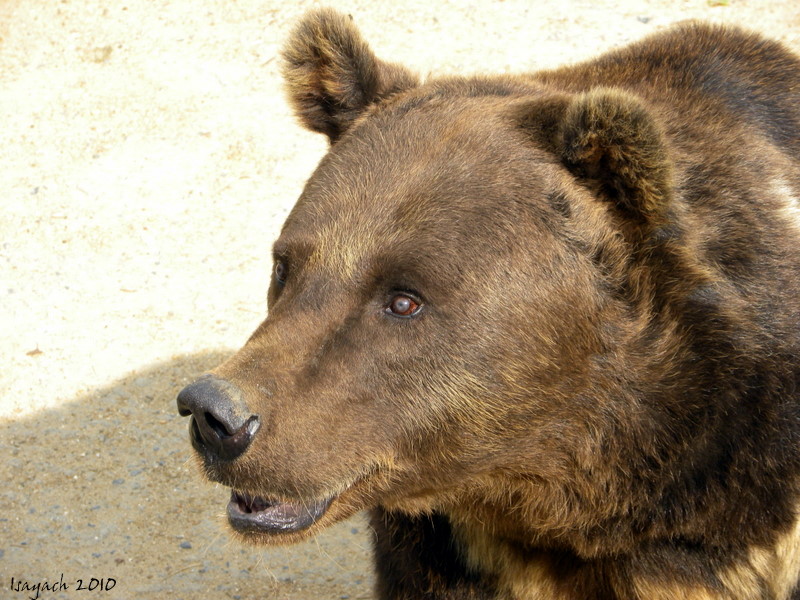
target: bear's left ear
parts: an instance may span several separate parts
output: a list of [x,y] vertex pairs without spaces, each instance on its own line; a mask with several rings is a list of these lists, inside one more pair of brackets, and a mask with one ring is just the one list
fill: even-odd
[[308,13],[294,30],[283,49],[283,75],[289,98],[296,114],[307,128],[327,135],[331,143],[335,142],[368,107],[391,95],[418,85],[418,78],[404,67],[383,62],[375,56],[349,17],[330,9],[319,9]]
[[662,130],[655,118],[640,99],[621,90],[609,88],[598,88],[573,96],[561,96],[532,102],[523,108],[520,125],[548,149],[556,153],[564,165],[578,178],[585,181],[603,197],[614,203],[623,215],[649,230],[665,223],[673,193],[671,162]]

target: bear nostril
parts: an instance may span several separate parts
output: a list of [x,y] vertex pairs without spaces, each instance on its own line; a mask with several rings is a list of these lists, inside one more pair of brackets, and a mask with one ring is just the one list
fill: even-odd
[[232,434],[228,432],[227,428],[209,412],[205,412],[203,416],[204,416],[206,422],[209,426],[217,435],[221,439],[232,436]]
[[192,417],[190,428],[190,437],[196,449],[205,453],[210,453],[219,458],[231,460],[243,454],[252,441],[253,438],[260,427],[260,421],[258,415],[252,415],[237,429],[230,433],[223,423],[216,418],[210,413],[206,412]]

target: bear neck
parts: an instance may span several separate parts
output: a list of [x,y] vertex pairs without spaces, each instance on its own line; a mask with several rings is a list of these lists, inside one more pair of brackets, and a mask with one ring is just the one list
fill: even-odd
[[[747,301],[729,278],[709,275],[709,270],[678,249],[672,234],[640,256],[634,294],[610,301],[622,324],[605,343],[615,351],[594,361],[584,384],[570,401],[576,411],[582,404],[603,405],[600,418],[587,424],[584,437],[573,431],[561,455],[559,476],[544,477],[536,456],[530,456],[530,470],[523,463],[491,474],[443,512],[452,524],[457,545],[470,568],[496,576],[511,597],[560,598],[555,589],[586,589],[585,598],[632,598],[647,588],[647,572],[666,560],[680,560],[693,553],[709,557],[725,556],[725,564],[705,565],[711,572],[741,573],[758,578],[757,562],[768,557],[774,566],[799,558],[800,539],[795,498],[800,497],[800,443],[787,444],[798,418],[796,399],[800,373],[794,365],[799,342],[788,334],[781,338],[775,331],[789,331],[744,308]],[[754,455],[762,456],[757,472],[751,468]],[[528,582],[519,590],[514,581]],[[659,268],[674,274],[665,278]]]

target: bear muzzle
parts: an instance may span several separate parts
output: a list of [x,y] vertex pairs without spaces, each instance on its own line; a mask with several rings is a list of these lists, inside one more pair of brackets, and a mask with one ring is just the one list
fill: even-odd
[[[224,473],[228,470],[227,464],[242,456],[250,445],[261,426],[259,415],[250,413],[240,388],[229,381],[211,374],[206,374],[182,390],[177,396],[177,406],[180,416],[190,416],[190,439],[193,447],[211,469],[209,477],[226,484],[227,477],[216,477],[213,472],[221,468]],[[233,489],[227,508],[228,519],[231,526],[240,533],[285,534],[302,531],[308,528],[324,515],[336,497],[310,501],[295,501],[262,497]]]

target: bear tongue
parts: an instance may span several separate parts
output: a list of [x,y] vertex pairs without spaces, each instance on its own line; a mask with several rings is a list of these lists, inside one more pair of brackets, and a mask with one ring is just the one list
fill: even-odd
[[275,533],[298,531],[308,527],[324,514],[333,499],[311,502],[312,503],[270,501],[263,498],[232,490],[231,498],[228,507],[228,519],[233,528],[240,531]]

